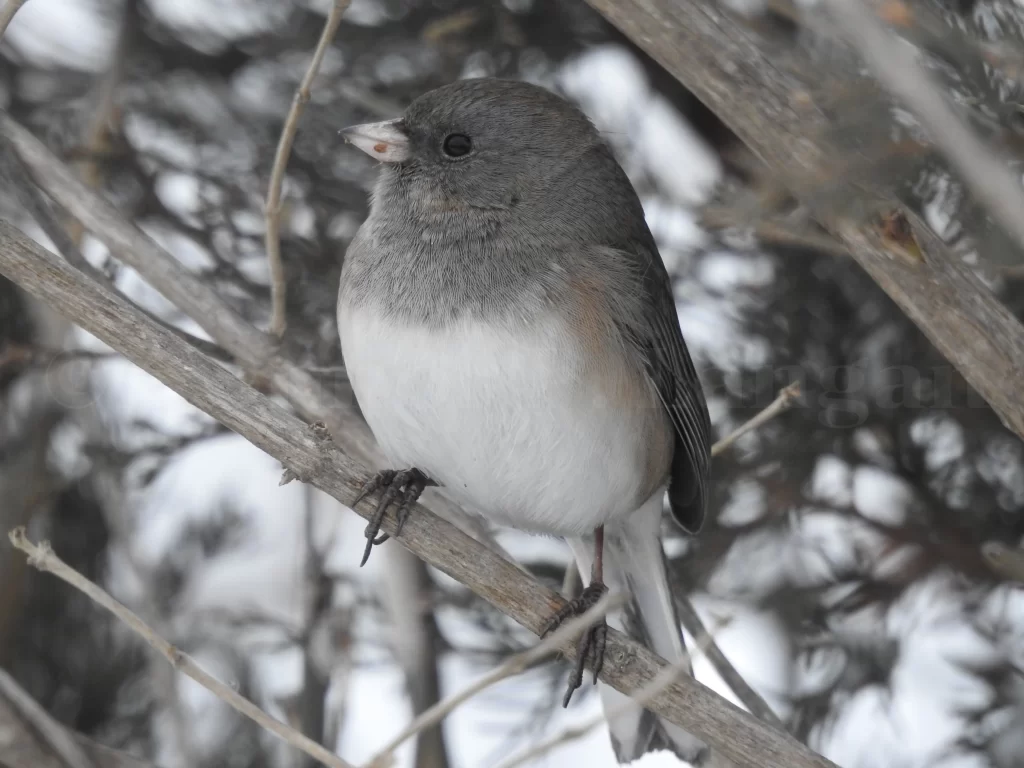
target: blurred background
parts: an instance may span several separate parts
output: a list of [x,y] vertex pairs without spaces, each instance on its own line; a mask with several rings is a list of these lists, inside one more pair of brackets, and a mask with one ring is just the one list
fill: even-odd
[[[343,126],[397,116],[417,94],[457,78],[489,75],[532,80],[567,95],[591,115],[634,182],[676,287],[681,326],[704,381],[718,438],[769,404],[783,385],[800,381],[801,401],[715,459],[711,523],[696,542],[665,529],[675,580],[710,627],[724,653],[799,738],[846,768],[1024,767],[1024,589],[985,559],[992,542],[1018,548],[1024,535],[1024,448],[856,263],[811,228],[751,225],[773,187],[728,130],[684,89],[581,0],[354,0],[324,61],[288,164],[282,238],[288,290],[287,352],[338,394],[347,392],[334,319],[336,287],[345,247],[365,215],[375,164],[336,135]],[[216,676],[356,764],[366,760],[438,696],[452,693],[534,639],[460,585],[412,560],[389,542],[360,570],[363,521],[328,497],[297,482],[278,488],[281,466],[0,277],[0,529],[23,524]],[[262,207],[278,135],[327,13],[325,0],[28,0],[0,45],[0,105],[74,166],[134,221],[261,328],[270,318]],[[61,724],[165,768],[291,768],[313,764],[177,673],[116,621],[75,591],[32,569],[4,540],[0,548],[0,666]],[[487,691],[396,756],[399,767],[484,768],[601,712],[589,685],[566,712],[559,707],[566,666],[552,661]],[[86,258],[139,304],[197,337],[203,332],[93,239],[72,228]],[[1020,39],[1022,9],[1012,0],[936,2],[948,21],[990,37]],[[558,587],[570,559],[562,542],[499,530],[497,540],[541,578]],[[950,180],[920,169],[907,180],[930,221],[967,222],[972,214]],[[614,766],[606,731],[599,728],[529,764]],[[0,187],[0,215],[49,245],[15,184]],[[1012,310],[1022,310],[1017,273],[1013,267],[984,273]],[[712,665],[700,658],[697,678],[736,701]],[[666,755],[650,755],[639,766],[678,765]]]

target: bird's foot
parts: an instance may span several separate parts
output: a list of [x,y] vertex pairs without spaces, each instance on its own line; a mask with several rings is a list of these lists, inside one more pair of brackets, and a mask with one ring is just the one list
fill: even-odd
[[419,498],[425,488],[437,484],[416,467],[405,470],[383,470],[379,472],[365,484],[351,506],[353,507],[369,495],[383,488],[384,492],[373,515],[368,522],[365,531],[367,541],[360,567],[366,563],[373,546],[381,544],[390,538],[388,534],[380,534],[380,528],[387,510],[392,504],[396,504],[396,525],[395,536],[400,533],[413,505]]
[[[588,662],[593,673],[593,680],[595,685],[602,668],[607,637],[607,624],[603,616],[598,622],[583,632],[577,642],[577,656],[575,666],[569,677],[567,688],[563,701],[563,707],[567,707],[574,691],[581,687],[584,672]],[[569,602],[554,615],[549,620],[542,633],[542,637],[548,635],[569,618],[580,616],[595,605],[607,592],[607,587],[601,582],[591,582],[578,597]]]

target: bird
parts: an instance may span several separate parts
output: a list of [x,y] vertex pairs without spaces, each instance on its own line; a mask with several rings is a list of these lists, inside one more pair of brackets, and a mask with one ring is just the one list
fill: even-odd
[[[686,655],[660,537],[666,493],[671,517],[687,534],[696,535],[705,520],[709,486],[711,425],[702,386],[679,326],[672,285],[634,188],[599,131],[577,106],[540,85],[483,77],[452,82],[416,97],[399,118],[342,129],[344,140],[381,162],[367,216],[344,254],[336,315],[344,362],[357,403],[389,463],[365,484],[359,498],[383,491],[366,531],[365,564],[388,509],[394,507],[399,531],[424,488],[436,485],[495,524],[566,539],[586,584],[581,594],[552,617],[546,631],[593,606],[609,588],[628,596],[624,606],[583,634],[563,704],[567,706],[589,663],[597,684],[608,624],[640,640],[671,663]],[[603,684],[599,688],[618,761],[629,762],[649,751],[668,748],[686,761],[701,763],[710,753],[703,742]]]

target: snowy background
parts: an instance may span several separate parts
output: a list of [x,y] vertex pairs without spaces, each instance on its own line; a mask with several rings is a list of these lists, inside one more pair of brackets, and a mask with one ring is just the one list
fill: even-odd
[[[988,539],[1018,546],[1024,533],[1024,449],[868,278],[843,256],[701,228],[701,208],[748,181],[729,160],[736,141],[682,89],[581,2],[354,0],[324,65],[289,165],[284,251],[289,281],[289,353],[340,391],[344,386],[332,309],[343,249],[363,217],[374,164],[336,137],[340,126],[394,115],[416,94],[454,78],[495,74],[538,81],[576,100],[604,133],[642,196],[650,225],[676,283],[681,326],[704,380],[716,433],[722,437],[770,402],[779,388],[798,378],[805,392],[800,404],[716,459],[711,525],[696,543],[666,530],[675,574],[707,623],[729,622],[715,637],[727,656],[799,737],[845,768],[1024,766],[1024,591],[988,571],[979,548]],[[331,499],[296,482],[279,488],[280,466],[121,358],[101,354],[95,358],[0,366],[7,462],[47,413],[42,466],[53,493],[23,516],[70,561],[98,580],[207,668],[281,718],[308,728],[311,707],[318,737],[352,763],[366,761],[410,720],[413,707],[391,611],[395,598],[390,559],[378,552],[360,571],[363,521]],[[204,274],[246,315],[265,326],[269,308],[261,206],[277,135],[328,3],[273,0],[28,0],[0,46],[0,103],[57,150],[74,159],[100,86],[119,61],[112,135],[96,161],[104,192],[188,267]],[[53,715],[102,742],[149,757],[162,766],[290,766],[304,763],[195,684],[174,674],[97,610],[45,577],[18,570],[5,552],[0,661]],[[483,768],[600,711],[589,685],[566,712],[557,705],[565,667],[552,663],[490,689],[444,722],[444,738],[451,768]],[[444,695],[464,686],[531,638],[450,580],[431,573],[432,653]],[[0,329],[6,348],[106,349],[3,284]],[[82,251],[134,300],[195,335],[198,328],[87,235]],[[569,559],[561,543],[501,531],[500,542],[541,577],[557,584]],[[606,731],[597,730],[534,764],[613,766]],[[3,214],[46,244],[45,235],[11,198],[0,192]],[[735,700],[705,659],[699,660],[697,678]],[[667,755],[649,755],[636,764],[648,768],[678,764]],[[399,751],[398,766],[415,765],[414,746]],[[947,216],[940,198],[926,201],[935,217]],[[993,287],[1013,297],[1013,285],[996,280]]]

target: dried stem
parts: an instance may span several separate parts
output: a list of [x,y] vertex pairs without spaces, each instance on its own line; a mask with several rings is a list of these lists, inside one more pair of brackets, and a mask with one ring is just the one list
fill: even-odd
[[99,605],[116,616],[151,646],[165,657],[172,667],[194,680],[240,713],[251,719],[262,727],[330,768],[353,768],[350,764],[296,730],[274,718],[227,685],[207,673],[188,656],[159,635],[135,613],[115,599],[104,590],[58,558],[45,541],[37,545],[28,539],[23,527],[10,532],[9,537],[13,546],[29,556],[29,564],[40,570],[51,573],[83,593]]
[[280,339],[286,327],[286,285],[280,245],[280,223],[282,207],[282,190],[285,172],[302,113],[311,96],[311,88],[326,52],[331,43],[350,0],[334,0],[309,66],[294,96],[291,108],[285,121],[276,151],[268,189],[265,212],[266,222],[265,244],[271,275],[272,313],[269,333]]
[[535,646],[509,658],[498,667],[458,693],[438,703],[424,712],[365,764],[363,768],[384,768],[391,763],[393,753],[401,744],[421,731],[439,723],[456,708],[489,687],[518,674],[555,652],[580,635],[608,613],[624,603],[623,596],[606,594],[591,608],[582,615],[567,622]]
[[712,456],[718,456],[730,447],[744,435],[758,428],[773,418],[790,408],[800,396],[801,392],[799,382],[794,382],[781,390],[775,400],[764,409],[724,438],[716,442],[712,447],[711,452]]

